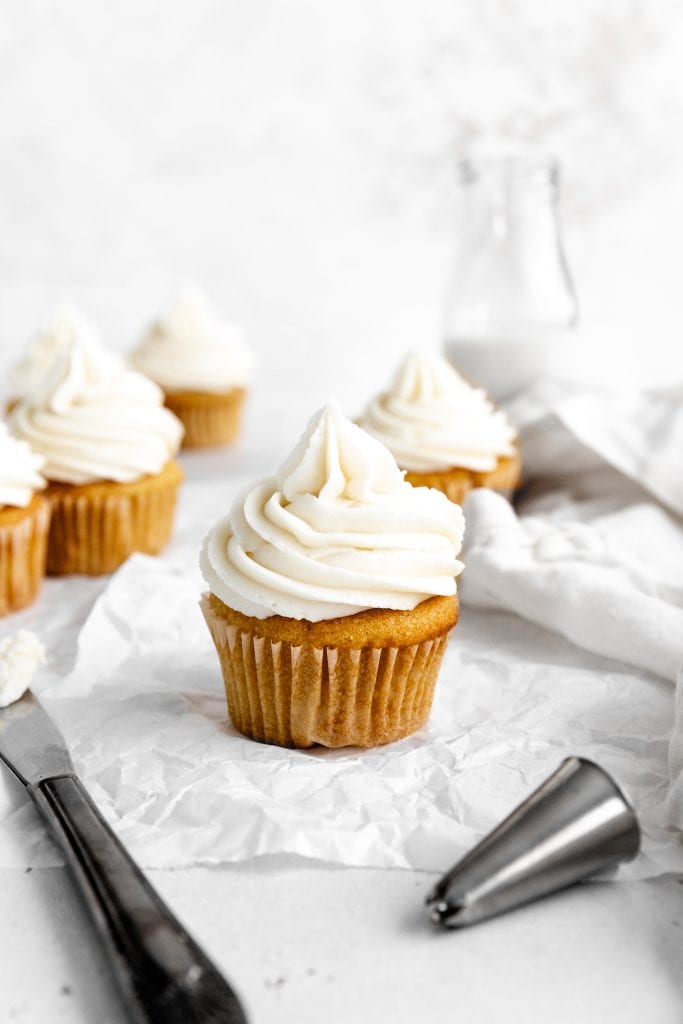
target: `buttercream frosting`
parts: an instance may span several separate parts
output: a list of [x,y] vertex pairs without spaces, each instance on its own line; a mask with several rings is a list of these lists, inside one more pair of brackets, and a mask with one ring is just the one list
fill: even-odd
[[14,395],[20,398],[28,394],[41,384],[54,365],[60,353],[76,338],[98,341],[99,337],[97,329],[81,311],[74,307],[65,305],[48,321],[29,344],[22,358],[15,366],[11,376],[11,383]]
[[4,423],[0,423],[0,507],[7,506],[26,508],[30,503],[35,492],[45,487],[45,481],[41,474],[45,459],[42,456],[32,451],[28,444],[13,437]]
[[228,515],[221,519],[205,539],[199,563],[211,592],[233,609],[260,619],[276,614],[314,622],[349,615],[371,608],[410,610],[430,596],[456,594],[456,577],[464,567],[458,560],[464,529],[463,511],[435,489],[410,487],[388,449],[344,417],[337,403],[331,402],[312,418],[300,441],[273,477],[260,480],[237,497]]
[[217,319],[201,292],[194,288],[186,290],[166,315],[151,325],[139,346],[131,355],[132,364],[168,391],[187,390],[218,392],[245,387],[251,379],[255,363],[254,357],[246,344],[242,330],[237,326]]
[[0,707],[4,708],[20,699],[31,684],[37,668],[45,662],[45,650],[42,644],[34,634],[26,630],[21,630],[14,636],[7,636],[0,639]]
[[502,410],[496,409],[484,390],[470,385],[442,356],[411,353],[401,365],[389,389],[372,400],[359,420],[360,425],[389,448],[402,468],[413,472],[430,472],[458,467],[476,471],[494,470],[499,457],[513,454],[516,433]]
[[179,449],[183,428],[175,416],[163,407],[163,395],[158,386],[141,374],[129,369],[118,355],[107,351],[94,338],[72,337],[42,384],[22,401],[11,413],[10,430],[45,458],[44,475],[50,480],[78,485],[103,480],[126,483],[160,471]]

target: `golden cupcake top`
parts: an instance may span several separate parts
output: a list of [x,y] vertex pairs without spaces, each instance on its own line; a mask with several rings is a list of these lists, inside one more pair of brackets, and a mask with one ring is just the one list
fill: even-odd
[[156,382],[167,391],[225,392],[234,388],[244,388],[250,383],[255,365],[255,358],[246,343],[243,331],[238,326],[218,318],[201,291],[193,287],[185,290],[170,310],[150,326],[137,349],[130,355],[131,364]]
[[503,411],[496,408],[483,389],[470,385],[442,356],[416,353],[410,354],[400,366],[388,390],[380,394],[370,402],[359,420],[361,426],[388,447],[403,469],[421,473],[458,468],[479,472],[492,470],[500,457],[514,455],[516,432]]
[[238,496],[228,514],[215,525],[204,542],[199,564],[211,592],[231,609],[261,619],[276,615],[316,622],[378,608],[409,610],[434,595],[451,596],[456,593],[456,579],[463,567],[458,558],[464,531],[463,511],[438,491],[408,485],[389,450],[345,417],[334,400],[313,416],[299,443],[274,475],[257,482]]
[[158,473],[178,451],[182,437],[182,425],[163,405],[163,395],[158,386],[137,372],[130,370],[119,356],[103,348],[94,337],[79,335],[71,337],[43,382],[13,409],[9,423],[13,434],[30,445],[44,460],[44,475],[51,481],[73,484],[84,484],[104,480],[122,483],[132,482],[146,475]]

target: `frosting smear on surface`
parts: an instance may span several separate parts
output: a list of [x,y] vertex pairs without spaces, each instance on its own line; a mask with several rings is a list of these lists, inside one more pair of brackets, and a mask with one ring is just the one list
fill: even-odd
[[45,459],[44,474],[49,480],[74,484],[83,484],[103,480],[126,483],[159,472],[178,450],[182,437],[182,425],[163,405],[163,396],[158,386],[142,375],[127,368],[120,356],[106,350],[93,339],[80,336],[72,338],[39,388],[21,401],[11,414],[10,427],[15,436],[26,441]]
[[390,451],[344,417],[336,402],[331,402],[312,418],[298,445],[274,475],[251,486],[236,499],[229,514],[217,523],[204,542],[200,563],[209,590],[231,608],[257,618],[279,615],[317,622],[373,608],[411,610],[430,596],[456,594],[455,578],[464,568],[458,558],[464,530],[463,511],[438,491],[407,484]]
[[33,633],[21,629],[14,637],[4,637],[0,639],[0,708],[7,707],[21,698],[31,684],[37,668],[45,662],[45,650],[43,645]]
[[361,426],[389,448],[402,468],[415,472],[427,472],[459,468],[485,472],[494,469],[499,457],[513,455],[516,433],[502,410],[497,410],[483,389],[470,386],[442,356],[411,353],[399,369],[389,390],[371,401],[359,421]]

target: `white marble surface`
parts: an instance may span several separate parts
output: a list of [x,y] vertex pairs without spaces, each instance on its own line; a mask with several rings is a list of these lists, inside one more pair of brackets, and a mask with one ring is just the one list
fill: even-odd
[[[440,1024],[452,1020],[518,1024],[607,1024],[679,1024],[683,1014],[681,925],[683,921],[682,886],[672,877],[620,886],[589,884],[486,925],[455,933],[436,932],[425,920],[421,904],[430,876],[413,872],[327,869],[278,860],[218,870],[201,869],[150,873],[160,892],[239,990],[253,1024],[288,1022],[299,1024],[374,1024],[378,1022]],[[0,871],[0,913],[3,947],[12,935],[12,970],[4,970],[0,996],[0,1018],[10,1024],[124,1024],[126,1020],[99,951],[62,868],[22,874]]]

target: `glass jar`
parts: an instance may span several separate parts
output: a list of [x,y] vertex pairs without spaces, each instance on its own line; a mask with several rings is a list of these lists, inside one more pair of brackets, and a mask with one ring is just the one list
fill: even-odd
[[467,377],[481,384],[499,401],[513,396],[542,375],[565,375],[572,352],[571,333],[578,323],[578,306],[562,243],[559,213],[559,169],[556,161],[513,158],[477,163],[466,159],[459,165],[460,200],[457,254],[446,311],[445,347],[448,357]]

